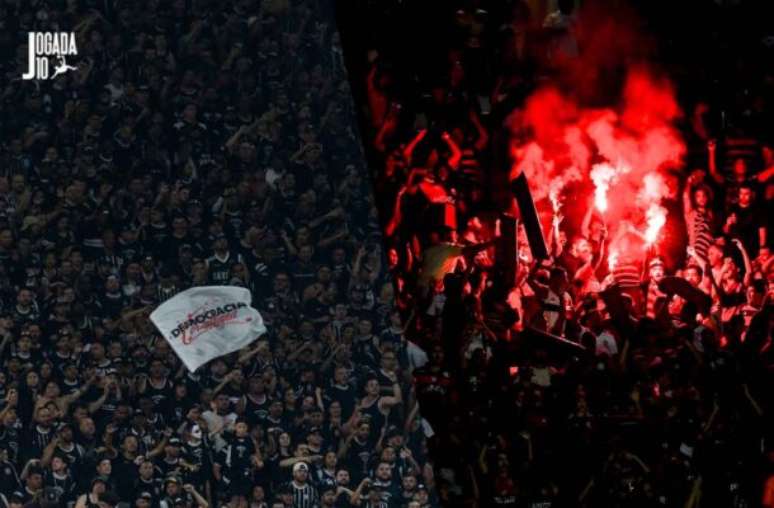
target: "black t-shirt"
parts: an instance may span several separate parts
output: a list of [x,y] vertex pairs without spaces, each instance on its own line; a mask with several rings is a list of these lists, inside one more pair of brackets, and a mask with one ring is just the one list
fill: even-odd
[[369,439],[363,443],[360,442],[354,437],[351,441],[345,457],[345,462],[348,466],[353,484],[357,484],[368,475],[369,463],[373,450],[374,443]]
[[164,379],[163,383],[158,387],[154,387],[149,379],[146,386],[145,396],[149,397],[152,401],[157,411],[165,408],[165,403],[171,398],[173,387],[171,381]]
[[236,254],[229,252],[225,259],[221,259],[214,255],[206,259],[209,272],[209,278],[211,283],[215,284],[228,285],[231,275],[231,269],[234,264],[243,262],[242,256],[240,254]]
[[21,482],[15,467],[11,462],[0,462],[0,492],[5,493],[10,493],[21,489]]
[[730,212],[736,215],[736,223],[730,230],[730,235],[740,239],[744,245],[751,259],[757,257],[759,246],[759,229],[766,226],[763,216],[758,208],[754,206],[743,208],[737,204],[731,208]]
[[235,437],[228,447],[230,456],[230,468],[232,472],[239,472],[247,469],[251,469],[252,465],[251,458],[256,452],[255,446],[252,440],[248,437],[241,438]]
[[133,460],[127,458],[120,454],[117,458],[112,460],[112,470],[115,475],[118,493],[123,499],[130,499],[133,493],[134,485],[138,479],[138,467]]
[[272,400],[266,395],[263,400],[257,402],[250,398],[249,396],[245,395],[245,409],[244,413],[246,418],[251,425],[256,424],[268,416],[268,410]]
[[345,422],[350,417],[356,404],[357,393],[355,387],[350,384],[345,387],[331,383],[326,392],[326,398],[330,401],[338,401],[342,408],[342,418]]

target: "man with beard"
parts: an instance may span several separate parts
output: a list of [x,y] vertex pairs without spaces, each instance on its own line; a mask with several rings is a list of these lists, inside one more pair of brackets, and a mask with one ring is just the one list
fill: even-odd
[[47,467],[54,457],[58,456],[63,458],[67,466],[74,472],[78,471],[82,466],[84,461],[84,449],[73,442],[73,429],[70,424],[66,423],[58,426],[56,435],[44,451],[41,461],[42,467]]
[[138,477],[134,484],[134,492],[147,492],[152,494],[154,500],[159,500],[161,495],[163,486],[161,478],[161,474],[151,459],[143,459],[137,467],[138,473]]
[[391,465],[387,462],[382,461],[378,465],[375,472],[375,477],[371,484],[371,488],[379,493],[379,499],[388,506],[394,506],[400,497],[400,486],[393,480],[392,469]]
[[338,454],[339,459],[346,463],[354,481],[359,482],[368,475],[368,464],[373,446],[373,442],[370,438],[371,432],[371,424],[366,421],[361,421],[357,427],[341,445]]
[[43,406],[36,411],[35,418],[36,424],[30,429],[28,429],[28,437],[27,435],[25,450],[28,457],[40,457],[55,435],[53,424],[55,418],[48,406]]
[[319,495],[317,489],[309,483],[309,466],[303,462],[298,462],[293,467],[293,480],[289,483],[293,493],[293,508],[312,508],[319,505]]

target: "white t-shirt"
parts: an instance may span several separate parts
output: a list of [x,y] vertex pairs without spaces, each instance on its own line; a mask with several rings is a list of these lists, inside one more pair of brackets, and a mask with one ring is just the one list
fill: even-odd
[[618,354],[617,343],[614,336],[608,331],[603,331],[596,338],[596,345],[595,352],[597,356],[604,354],[611,356]]

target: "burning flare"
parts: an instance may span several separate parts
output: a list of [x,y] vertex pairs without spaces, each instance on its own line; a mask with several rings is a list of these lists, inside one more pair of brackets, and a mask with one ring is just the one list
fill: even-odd
[[652,203],[646,212],[647,228],[645,232],[645,241],[647,246],[650,246],[654,244],[658,238],[659,233],[666,222],[666,211],[663,207],[656,203]]
[[614,270],[617,264],[619,253],[617,250],[611,250],[608,256],[608,269],[611,273]]
[[590,174],[590,176],[595,186],[595,205],[598,211],[603,213],[607,210],[608,206],[607,194],[612,181],[616,174],[616,170],[612,165],[605,163],[601,163],[594,166]]

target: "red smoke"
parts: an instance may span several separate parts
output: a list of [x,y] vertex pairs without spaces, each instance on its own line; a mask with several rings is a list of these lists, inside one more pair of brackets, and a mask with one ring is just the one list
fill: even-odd
[[[679,165],[686,148],[673,123],[681,114],[671,84],[641,67],[629,69],[618,99],[605,108],[585,108],[553,86],[539,90],[528,99],[523,111],[516,111],[510,116],[508,124],[512,134],[511,152],[514,162],[510,177],[526,172],[534,198],[543,211],[550,205],[556,211],[562,192],[568,197],[579,190],[593,195],[598,214],[608,226],[613,239],[616,235],[615,225],[637,230],[645,246],[655,243],[666,219],[666,211],[660,203],[669,193],[665,171]],[[578,204],[582,214],[588,204],[582,198]]]

